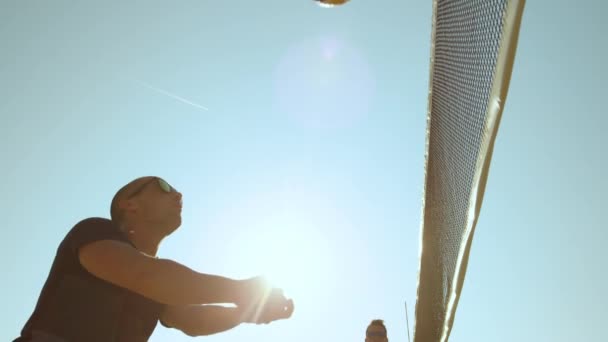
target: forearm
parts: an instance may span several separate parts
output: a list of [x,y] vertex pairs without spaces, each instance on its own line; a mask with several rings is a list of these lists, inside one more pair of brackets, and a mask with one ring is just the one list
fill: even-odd
[[240,309],[236,307],[211,306],[209,305],[204,307],[201,317],[201,323],[196,332],[196,336],[209,335],[229,330],[241,324],[242,322]]
[[199,273],[185,266],[171,260],[163,259],[157,259],[142,276],[140,283],[142,287],[139,292],[152,299],[161,303],[171,305],[207,304],[212,303],[234,303],[239,301],[243,296],[243,291],[242,286],[239,281],[219,276],[205,274]]
[[200,306],[176,307],[168,308],[165,314],[165,322],[180,330],[190,336],[202,336],[216,334],[233,328],[243,323],[241,311],[238,307],[227,307],[215,305],[204,305]]

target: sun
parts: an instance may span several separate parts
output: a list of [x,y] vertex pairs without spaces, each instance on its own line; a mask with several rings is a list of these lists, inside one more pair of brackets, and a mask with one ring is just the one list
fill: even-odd
[[343,238],[336,232],[337,228],[349,226],[351,222],[336,205],[331,193],[320,187],[303,181],[298,168],[295,172],[274,181],[277,185],[237,196],[218,218],[217,226],[226,228],[226,234],[231,237],[224,250],[228,257],[222,260],[222,268],[238,280],[263,275],[271,285],[282,289],[287,297],[293,299],[300,314],[313,313],[319,305],[325,305],[339,282],[339,261],[344,260],[342,246]]
[[323,292],[323,288],[327,285],[330,255],[325,237],[316,230],[309,227],[303,227],[292,223],[291,225],[276,225],[263,229],[256,229],[254,233],[240,236],[237,247],[243,257],[241,266],[253,275],[264,275],[272,286],[282,288],[286,296],[297,301],[313,301]]

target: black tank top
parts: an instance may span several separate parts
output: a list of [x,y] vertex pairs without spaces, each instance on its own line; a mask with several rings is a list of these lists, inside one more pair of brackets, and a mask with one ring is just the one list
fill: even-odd
[[29,340],[34,330],[54,335],[68,342],[146,342],[153,332],[164,309],[164,305],[95,277],[84,269],[79,262],[78,252],[79,248],[89,243],[102,240],[118,240],[132,245],[124,235],[110,220],[103,218],[89,218],[78,223],[69,232],[59,246],[48,277],[40,294],[35,310],[21,332],[21,337],[15,341]]

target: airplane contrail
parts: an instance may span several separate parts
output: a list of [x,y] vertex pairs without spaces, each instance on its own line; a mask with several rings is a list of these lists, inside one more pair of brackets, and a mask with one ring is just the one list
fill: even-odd
[[147,88],[157,92],[164,95],[168,96],[176,100],[181,102],[203,110],[207,111],[210,110],[206,107],[179,96],[171,93],[167,91],[153,86],[147,83],[140,80],[134,80],[134,81]]

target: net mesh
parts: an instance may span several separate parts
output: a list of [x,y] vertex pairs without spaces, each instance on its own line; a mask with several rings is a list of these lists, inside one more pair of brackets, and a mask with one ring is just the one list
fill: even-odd
[[493,144],[483,140],[493,140],[496,134],[488,134],[487,117],[496,78],[497,67],[508,7],[509,0],[435,0],[434,7],[433,33],[427,140],[426,171],[423,212],[422,243],[414,341],[425,342],[444,341],[448,339],[460,291],[459,277],[464,277],[472,235],[476,218],[471,217],[471,208],[481,204],[475,198],[481,170],[480,155],[489,152],[481,146]]

